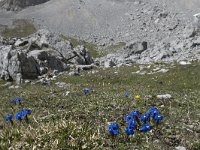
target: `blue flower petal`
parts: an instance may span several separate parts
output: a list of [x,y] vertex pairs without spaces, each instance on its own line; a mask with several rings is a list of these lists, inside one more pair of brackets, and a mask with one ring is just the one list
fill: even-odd
[[13,117],[13,115],[8,115],[5,117],[6,121],[11,121]]
[[127,135],[133,135],[135,133],[133,129],[134,128],[130,128],[129,126],[125,128],[125,131]]
[[125,116],[124,119],[124,120],[128,122],[128,121],[133,119],[132,115],[129,114]]
[[134,120],[130,120],[128,123],[128,127],[131,127],[129,128],[135,129],[136,128],[138,123],[136,123],[138,122]]
[[129,97],[129,93],[127,91],[124,95],[125,97]]
[[22,120],[22,116],[20,112],[19,112],[15,114],[15,118],[20,121]]
[[85,88],[82,90],[84,94],[88,94],[90,90],[87,88]]
[[141,116],[140,118],[141,122],[145,123],[149,121],[150,117],[149,113],[146,113],[142,115]]
[[118,128],[119,130],[119,125],[116,123],[110,123],[112,124],[108,125],[108,132],[113,135],[117,135],[119,133]]
[[115,135],[116,135],[120,132],[117,130],[112,130],[112,134]]
[[116,123],[112,123],[109,125],[109,129],[115,129],[113,130],[119,129],[119,125]]
[[128,126],[128,127],[125,128],[125,131],[127,135],[133,135],[134,133],[134,132],[133,128],[132,128]]
[[140,112],[137,110],[133,111],[132,110],[131,114],[133,118],[138,117],[140,116]]
[[158,114],[154,117],[155,122],[158,123],[163,120],[164,117],[162,115]]
[[141,132],[150,132],[148,131],[152,130],[153,127],[151,125],[147,124],[143,125],[140,129]]
[[14,98],[10,101],[13,103],[18,103],[19,101],[19,103],[24,99],[20,98]]
[[150,116],[153,117],[158,114],[159,114],[159,110],[155,107],[151,107],[148,112],[149,112]]
[[29,114],[31,114],[31,110],[29,109],[22,109],[20,112],[21,116],[31,115]]

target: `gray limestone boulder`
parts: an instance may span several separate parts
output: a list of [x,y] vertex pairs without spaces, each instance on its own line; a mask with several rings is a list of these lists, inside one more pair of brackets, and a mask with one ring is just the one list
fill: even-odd
[[79,46],[75,47],[73,52],[75,56],[77,56],[75,60],[77,64],[84,65],[89,65],[93,63],[94,63],[94,62],[90,55],[87,51],[87,49],[83,46]]
[[140,54],[144,51],[147,50],[148,46],[148,43],[146,41],[138,42],[133,41],[128,43],[127,43],[125,47],[125,51],[127,49],[129,51],[129,55],[136,54]]
[[[0,46],[0,77],[5,80],[15,80],[20,82],[21,79],[36,79],[37,77],[47,73],[50,70],[57,70],[57,72],[60,72],[71,69],[69,64],[82,65],[90,65],[94,62],[92,58],[88,52],[83,46],[79,46],[73,49],[69,41],[64,40],[59,36],[52,33],[46,30],[39,30],[38,32],[26,38],[18,39],[14,40],[13,45],[2,43]],[[5,43],[11,43],[9,41]],[[19,76],[20,73],[20,78]]]

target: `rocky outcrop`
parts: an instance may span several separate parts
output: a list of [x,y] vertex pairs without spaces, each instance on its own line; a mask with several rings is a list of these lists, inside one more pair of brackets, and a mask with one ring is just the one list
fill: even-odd
[[[196,35],[200,34],[194,30],[187,34],[189,35],[184,38],[177,38],[172,41],[168,42],[164,41],[161,41],[150,47],[147,47],[147,43],[145,42],[132,42],[127,44],[122,50],[117,53],[109,54],[101,58],[96,59],[96,61],[98,61],[100,65],[106,68],[110,67],[119,66],[126,64],[145,64],[157,62],[162,62],[169,63],[185,61],[186,60],[190,62],[193,61],[199,61],[200,59],[200,40],[199,36]],[[191,32],[195,34],[191,38]]]
[[82,46],[78,46],[74,49],[71,45],[70,42],[63,39],[59,36],[53,34],[46,30],[40,30],[34,34],[29,37],[20,39],[2,40],[0,42],[0,77],[5,80],[16,80],[20,73],[21,74],[21,78],[26,79],[34,79],[46,73],[51,70],[56,70],[60,72],[70,69],[70,64],[79,65],[90,65],[94,62],[87,50]]
[[15,11],[19,10],[28,6],[32,6],[44,3],[50,0],[2,0],[1,2],[0,0],[0,5],[1,7],[7,9],[5,10],[10,10]]
[[150,39],[148,42],[144,41],[132,41],[127,43],[122,50],[116,53],[110,54],[101,58],[98,58],[97,60],[101,66],[108,68],[109,67],[120,66],[124,64],[132,64],[136,63],[140,64],[144,64],[156,62],[163,62],[167,63],[180,62],[178,63],[185,61],[189,62],[194,61],[199,61],[200,59],[200,36],[199,38],[200,32],[200,14],[195,14],[194,17],[193,24],[186,26],[177,36],[167,37],[166,38],[154,43],[155,44],[149,44]]

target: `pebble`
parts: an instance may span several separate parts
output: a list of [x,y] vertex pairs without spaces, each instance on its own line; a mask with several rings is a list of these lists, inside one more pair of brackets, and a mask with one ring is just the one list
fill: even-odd
[[186,150],[186,148],[182,146],[179,146],[174,148],[177,150]]
[[173,97],[169,94],[165,94],[163,95],[159,95],[155,96],[158,98],[156,99],[163,100],[168,100],[172,98]]

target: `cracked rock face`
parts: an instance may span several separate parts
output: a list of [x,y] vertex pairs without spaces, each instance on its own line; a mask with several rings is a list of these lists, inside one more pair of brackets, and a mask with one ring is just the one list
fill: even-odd
[[93,59],[92,59],[87,51],[83,46],[79,46],[75,48],[72,47],[69,41],[65,41],[59,36],[53,34],[46,30],[41,30],[27,38],[19,39],[14,39],[14,42],[7,41],[2,39],[0,42],[0,77],[5,80],[16,80],[17,74],[21,74],[23,79],[34,79],[41,75],[46,73],[51,70],[56,70],[60,72],[70,69],[68,64],[81,65],[89,65],[93,63]]
[[50,0],[1,0],[0,2],[0,6],[6,9],[6,10],[10,10],[14,11],[12,10],[16,11],[19,10],[28,6],[32,6],[44,3]]

